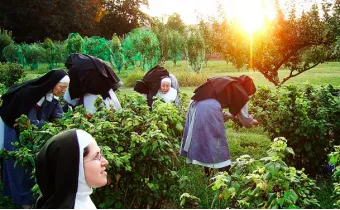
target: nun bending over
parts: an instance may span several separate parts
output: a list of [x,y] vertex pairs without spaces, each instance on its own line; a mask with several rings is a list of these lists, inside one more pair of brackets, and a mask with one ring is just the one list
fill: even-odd
[[[98,58],[85,54],[73,53],[66,59],[65,66],[68,68],[70,77],[70,85],[64,96],[65,101],[72,107],[82,105],[87,111],[89,113],[93,114],[96,110],[94,103],[98,95],[103,97],[105,104],[107,109],[111,107],[115,110],[118,110],[122,108],[120,103],[115,93],[115,92],[122,84],[121,80],[117,76],[109,65],[104,61]],[[67,104],[64,108],[66,112],[68,108]]]
[[[20,132],[16,124],[16,119],[20,117],[22,114],[27,115],[31,123],[40,128],[46,121],[50,121],[56,118],[61,118],[63,111],[57,97],[64,93],[69,84],[70,79],[64,70],[52,70],[40,78],[33,79],[12,87],[2,97],[3,102],[0,111],[1,120],[0,133],[0,148],[10,151],[15,150],[15,148],[12,143],[19,141],[19,134]],[[2,167],[3,191],[5,195],[11,197],[14,203],[20,205],[26,208],[34,202],[33,194],[31,190],[34,184],[34,180],[32,178],[32,167],[24,168],[19,165],[14,166],[15,161],[12,159],[3,162]]]
[[179,85],[177,80],[175,76],[170,73],[164,68],[159,66],[155,66],[154,68],[150,69],[142,79],[137,81],[136,85],[134,87],[135,91],[140,93],[146,97],[149,107],[153,107],[152,106],[154,100],[153,97],[156,96],[160,96],[164,102],[174,102],[180,108],[180,101],[178,96],[179,92]]
[[36,201],[35,208],[50,209],[97,209],[90,197],[94,188],[101,187],[107,184],[107,175],[105,168],[108,162],[101,154],[101,152],[95,140],[90,134],[85,131],[77,129],[67,130],[54,136],[48,140],[41,150],[36,156],[36,175],[37,183],[42,194]]
[[[207,82],[200,86],[194,91],[194,95],[190,104],[186,118],[185,129],[180,150],[180,155],[186,157],[186,163],[197,164],[205,167],[205,174],[209,176],[211,168],[216,168],[222,171],[229,171],[231,164],[229,149],[224,122],[229,119],[237,117],[244,126],[248,128],[258,124],[258,121],[248,114],[248,110],[247,103],[251,96],[255,93],[256,89],[252,79],[243,75],[239,77],[230,77],[226,76],[209,78]],[[224,113],[222,109],[229,108],[229,113]]]

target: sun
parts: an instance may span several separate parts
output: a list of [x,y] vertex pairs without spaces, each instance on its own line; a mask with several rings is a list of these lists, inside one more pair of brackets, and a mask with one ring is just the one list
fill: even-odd
[[275,13],[274,0],[240,0],[236,1],[231,0],[225,1],[224,6],[226,11],[226,15],[236,20],[242,27],[245,31],[249,33],[253,33],[254,31],[259,30],[265,27],[266,19],[271,20],[275,18]]

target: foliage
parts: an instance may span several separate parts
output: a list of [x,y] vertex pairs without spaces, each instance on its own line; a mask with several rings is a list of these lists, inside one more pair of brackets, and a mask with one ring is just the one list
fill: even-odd
[[168,52],[169,58],[171,58],[176,66],[177,61],[180,60],[181,60],[181,58],[185,52],[185,43],[186,41],[184,36],[182,35],[177,31],[171,30],[173,31],[169,31],[169,48]]
[[53,59],[53,55],[55,47],[53,42],[50,38],[46,38],[43,43],[42,46],[46,51],[46,60],[48,64],[50,70],[51,69],[55,66],[54,65],[55,61]]
[[187,193],[183,193],[180,197],[180,205],[181,207],[186,209],[191,208],[197,208],[198,206],[198,202],[201,200],[195,196],[191,195]]
[[36,44],[29,45],[28,51],[25,52],[25,56],[26,62],[30,66],[32,70],[34,69],[38,69],[38,66],[40,62],[44,62],[46,59],[46,51],[43,47],[38,44],[34,43]]
[[135,61],[139,61],[142,69],[147,70],[151,68],[157,64],[159,60],[160,54],[159,47],[159,43],[156,35],[152,32],[138,28],[133,30],[128,34],[123,43],[122,46],[125,59],[128,63],[134,66]]
[[330,94],[335,91],[331,85],[322,87],[318,87],[306,84],[300,88],[293,84],[270,91],[269,87],[260,87],[252,99],[252,105],[250,111],[268,133],[272,137],[283,136],[288,139],[288,145],[295,149],[297,155],[293,158],[289,158],[290,163],[300,169],[304,167],[308,173],[314,174],[319,172],[323,165],[327,164],[327,155],[334,144],[339,144],[340,130],[340,121],[338,120],[340,116],[340,102],[339,98],[335,97]]
[[67,55],[70,55],[72,53],[82,53],[83,51],[84,39],[77,33],[70,33],[66,41],[66,49]]
[[169,42],[169,34],[170,30],[163,22],[163,21],[156,18],[155,17],[153,21],[152,32],[156,34],[157,38],[159,41],[160,54],[160,58],[159,61],[161,65],[164,65],[166,60],[168,60]]
[[169,16],[167,21],[166,26],[172,31],[176,31],[183,36],[185,35],[186,30],[186,26],[178,13],[173,13],[173,14]]
[[26,74],[23,68],[20,64],[12,63],[0,63],[0,83],[6,86],[6,87],[10,87],[17,83],[20,79],[24,78]]
[[335,168],[335,169],[332,176],[334,183],[333,182],[334,187],[333,196],[336,200],[336,201],[334,204],[335,207],[338,208],[340,207],[340,146],[334,146],[334,152],[332,152],[328,155],[330,164],[332,164]]
[[[286,18],[280,8],[278,3],[276,3],[276,17],[272,20],[267,19],[262,30],[254,31],[250,34],[246,34],[244,29],[239,27],[240,23],[229,21],[226,19],[222,22],[213,22],[213,26],[217,26],[215,41],[215,49],[238,68],[245,66],[251,69],[258,70],[272,83],[277,86],[284,84],[286,81],[304,72],[309,70],[322,63],[338,58],[338,54],[334,53],[333,54],[337,39],[336,37],[339,31],[338,24],[335,20],[340,14],[340,10],[335,9],[340,3],[339,1],[334,1],[334,4],[321,4],[326,8],[321,16],[319,10],[315,4],[309,11],[302,12],[301,16],[296,15],[296,11],[294,7]],[[280,79],[278,72],[283,67],[288,68],[291,72],[282,79]]]
[[22,50],[20,46],[13,43],[12,43],[8,45],[3,49],[2,53],[5,58],[7,62],[14,63],[18,63],[23,64],[25,63],[25,59],[23,55]]
[[3,55],[3,50],[4,48],[12,43],[14,43],[14,41],[13,41],[11,32],[0,28],[0,62],[3,61],[5,61],[5,57]]
[[313,208],[320,207],[314,193],[319,189],[315,186],[315,181],[311,179],[302,171],[298,170],[293,167],[288,167],[282,159],[287,155],[294,154],[293,150],[287,146],[287,141],[283,138],[276,138],[268,151],[268,157],[256,160],[247,155],[242,156],[236,160],[231,169],[232,174],[230,175],[226,172],[220,173],[213,178],[212,189],[216,191],[216,195],[211,207],[212,209],[217,199],[221,200],[223,199],[228,202],[227,207],[232,208],[249,208],[253,209],[262,208]]
[[97,112],[92,115],[87,114],[83,107],[76,107],[73,112],[70,108],[63,118],[52,123],[47,123],[40,129],[30,124],[28,118],[24,115],[19,119],[20,141],[14,144],[18,150],[8,151],[1,150],[0,155],[5,158],[13,157],[20,165],[32,165],[35,154],[49,138],[63,130],[75,128],[86,130],[95,138],[109,163],[106,168],[109,175],[110,182],[107,186],[96,189],[92,197],[97,206],[101,208],[159,208],[165,199],[175,196],[169,192],[175,192],[178,184],[178,176],[176,171],[178,162],[176,153],[179,148],[179,144],[183,129],[183,118],[172,104],[156,101],[151,112],[144,98],[138,94],[121,96],[117,94],[124,109],[116,111],[106,109],[102,98],[98,97],[96,101]]
[[104,1],[102,7],[103,9],[100,17],[98,21],[98,32],[104,37],[108,39],[115,33],[120,36],[122,36],[141,26],[145,25],[149,25],[150,19],[147,14],[146,14],[141,10],[141,6],[148,6],[148,0],[111,0],[109,1]]
[[201,71],[205,56],[205,46],[203,38],[201,36],[199,31],[193,29],[191,32],[187,41],[187,53],[189,61],[191,67],[194,72],[198,73]]
[[145,72],[141,71],[134,71],[128,75],[124,82],[125,85],[129,87],[134,87],[135,83],[136,85],[137,80],[139,80],[143,78],[145,74]]
[[125,62],[122,50],[121,42],[119,38],[115,33],[112,37],[111,44],[111,49],[112,55],[111,62],[112,64],[118,71],[120,73],[123,66],[124,66]]
[[212,25],[206,22],[203,21],[205,20],[200,20],[199,25],[199,27],[200,33],[204,41],[206,50],[205,56],[205,60],[206,66],[209,59],[209,55],[210,56],[214,53],[216,53],[214,47],[214,38],[215,32],[213,29]]
[[98,34],[96,30],[98,25],[96,18],[97,13],[102,7],[102,0],[76,0],[69,2],[57,0],[41,1],[37,0],[25,1],[20,1],[4,0],[0,2],[0,24],[7,29],[12,31],[17,42],[24,42],[28,43],[37,42],[43,42],[46,37],[49,37],[53,40],[65,40],[70,32],[77,32],[84,35],[93,35]]
[[193,72],[186,71],[182,71],[180,72],[175,72],[174,74],[178,81],[182,88],[183,87],[196,87],[206,82],[209,77],[210,76],[206,73],[203,73],[197,74]]
[[94,56],[101,59],[105,61],[109,61],[111,55],[109,43],[106,39],[98,36],[93,36],[93,37],[85,39],[84,44],[84,53],[90,55]]

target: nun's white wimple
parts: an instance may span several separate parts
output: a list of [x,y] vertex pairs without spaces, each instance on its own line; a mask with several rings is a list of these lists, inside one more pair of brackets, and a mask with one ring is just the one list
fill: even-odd
[[161,80],[161,83],[166,82],[171,83],[171,79],[168,77],[164,78]]
[[65,83],[69,83],[70,81],[70,79],[68,75],[65,75],[59,82]]

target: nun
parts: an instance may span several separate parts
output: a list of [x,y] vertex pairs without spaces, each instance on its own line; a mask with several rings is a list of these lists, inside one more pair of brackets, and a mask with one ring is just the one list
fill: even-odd
[[[102,96],[105,102],[106,108],[111,108],[111,107],[115,110],[119,110],[122,108],[120,103],[115,93],[118,88],[122,86],[122,82],[107,63],[100,59],[86,54],[72,53],[67,59],[65,65],[69,71],[70,81],[70,85],[66,92],[64,96],[65,101],[72,107],[82,105],[87,111],[89,113],[93,114],[96,110],[94,103],[98,95]],[[68,107],[67,109],[63,111],[67,111]]]
[[[205,167],[205,172],[206,176],[210,176],[210,169],[216,168],[222,171],[229,171],[231,164],[229,149],[224,122],[229,119],[236,118],[246,127],[249,128],[259,123],[248,112],[248,107],[247,103],[252,95],[256,92],[256,88],[251,78],[247,76],[243,75],[239,77],[230,77],[226,76],[209,78],[206,83],[203,84],[196,89],[190,103],[186,119],[184,135],[181,142],[180,155],[186,157],[186,162],[190,164],[197,164]],[[229,112],[223,112],[224,108],[229,108]]]
[[35,208],[50,209],[97,209],[90,197],[92,193],[92,188],[96,188],[101,187],[107,184],[107,172],[104,170],[108,162],[101,154],[100,150],[94,138],[86,131],[73,129],[59,133],[48,140],[41,150],[36,156],[36,180],[42,194],[36,201]]
[[153,97],[157,95],[161,97],[165,102],[169,102],[174,101],[177,106],[180,107],[180,101],[178,96],[179,92],[179,85],[177,80],[175,76],[170,73],[163,67],[157,65],[148,71],[142,79],[137,81],[135,87],[134,85],[134,90],[139,93],[145,96],[147,100],[149,107],[153,107],[152,106],[154,100]]
[[[15,120],[23,114],[27,115],[31,123],[35,125],[39,128],[42,127],[45,121],[50,121],[56,118],[61,118],[63,112],[57,97],[65,92],[69,84],[70,79],[64,70],[52,70],[43,76],[23,83],[10,88],[2,97],[3,102],[0,108],[1,124],[0,136],[2,137],[0,140],[0,148],[10,151],[16,150],[12,143],[19,141],[19,131]],[[32,178],[32,168],[24,168],[19,165],[14,166],[15,161],[12,159],[3,162],[2,169],[3,189],[4,195],[11,197],[14,203],[26,208],[34,202],[33,194],[31,190],[34,184],[34,180]]]
[[177,90],[172,87],[171,86],[171,81],[170,77],[164,77],[161,81],[159,90],[158,91],[156,95],[156,96],[160,96],[163,100],[163,101],[168,103],[169,102],[174,102],[176,100],[177,96]]

